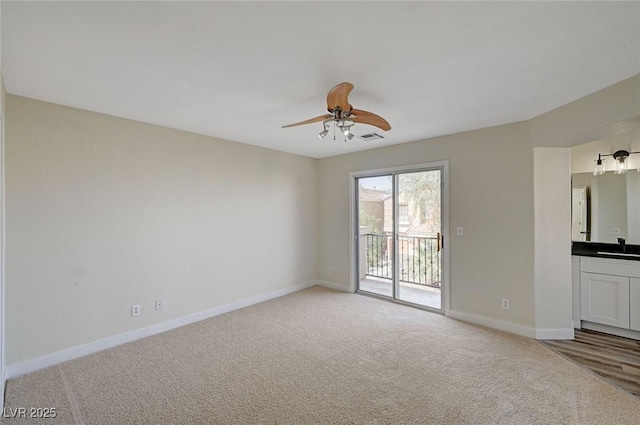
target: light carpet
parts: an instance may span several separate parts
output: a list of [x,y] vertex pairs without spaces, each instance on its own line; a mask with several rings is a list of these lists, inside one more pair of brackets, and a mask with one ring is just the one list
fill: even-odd
[[316,287],[117,347],[8,381],[5,407],[57,407],[57,419],[2,419],[7,424],[265,424],[614,424],[640,424],[640,402],[575,365],[534,340],[472,325],[420,310],[363,296]]

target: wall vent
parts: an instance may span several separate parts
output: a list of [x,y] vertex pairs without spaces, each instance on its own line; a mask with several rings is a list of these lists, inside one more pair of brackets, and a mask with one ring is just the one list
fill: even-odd
[[356,137],[366,141],[382,139],[385,137],[375,132],[373,133],[364,134]]

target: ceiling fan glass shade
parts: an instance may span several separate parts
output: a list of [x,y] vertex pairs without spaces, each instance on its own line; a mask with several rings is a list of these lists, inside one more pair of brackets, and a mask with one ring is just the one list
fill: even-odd
[[341,132],[342,132],[344,136],[348,136],[350,133],[351,135],[350,130],[354,123],[351,119],[344,119],[340,120],[337,120],[336,125]]
[[373,113],[367,111],[356,109],[352,109],[349,119],[357,123],[368,124],[379,128],[385,131],[391,130],[390,124],[383,118]]

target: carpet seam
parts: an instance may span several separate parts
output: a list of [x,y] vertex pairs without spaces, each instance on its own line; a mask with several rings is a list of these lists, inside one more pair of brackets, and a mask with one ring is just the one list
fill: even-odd
[[67,398],[68,401],[71,408],[71,412],[75,421],[76,425],[85,425],[79,405],[78,401],[64,372],[62,367],[58,366]]

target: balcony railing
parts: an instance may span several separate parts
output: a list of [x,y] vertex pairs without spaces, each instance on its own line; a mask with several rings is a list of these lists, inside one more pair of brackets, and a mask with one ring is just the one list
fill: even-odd
[[[399,281],[440,288],[441,284],[441,263],[437,237],[414,237],[400,236],[398,240],[399,260]],[[366,260],[366,275],[380,278],[393,279],[392,258],[392,235],[380,234],[364,234],[365,238]]]

